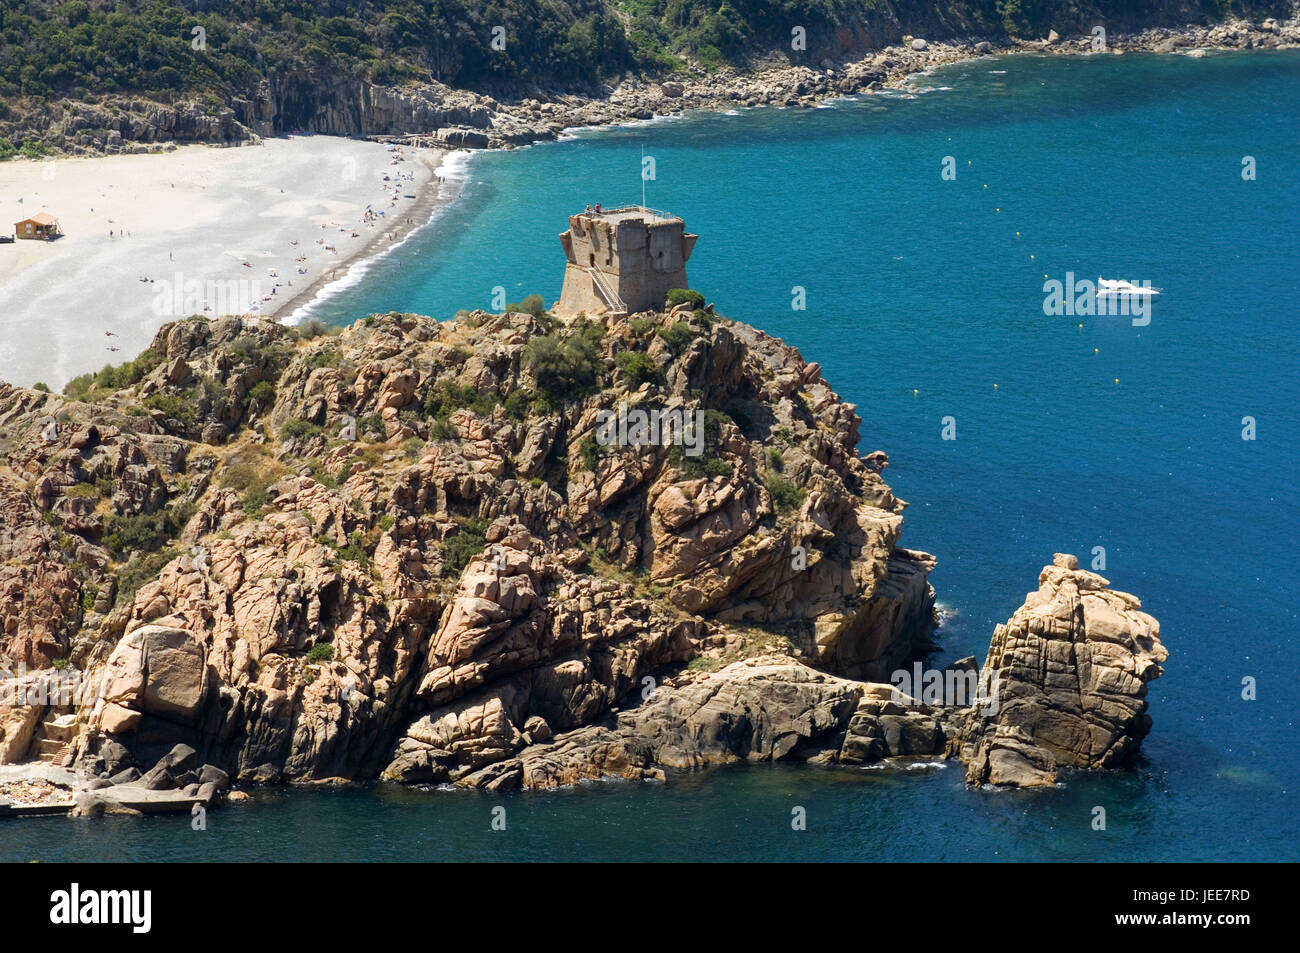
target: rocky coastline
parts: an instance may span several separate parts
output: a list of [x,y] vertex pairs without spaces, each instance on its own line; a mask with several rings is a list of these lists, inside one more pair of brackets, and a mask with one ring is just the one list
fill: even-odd
[[[1059,768],[1114,768],[1130,763],[1149,727],[1145,689],[1166,656],[1156,623],[1134,598],[1058,554],[1021,610],[997,630],[983,670],[970,658],[906,691],[892,677],[926,657],[935,623],[932,556],[900,546],[905,506],[884,482],[885,454],[857,455],[861,417],[793,347],[696,304],[633,315],[560,321],[545,314],[464,312],[446,323],[394,312],[318,337],[259,318],[191,319],[163,326],[131,382],[109,381],[78,400],[0,383],[0,652],[11,677],[0,683],[0,760],[72,771],[76,813],[129,810],[169,798],[176,810],[220,803],[227,786],[263,782],[325,783],[373,778],[489,789],[546,788],[595,777],[665,778],[665,771],[736,760],[801,760],[858,767],[891,758],[960,758],[972,784],[1039,786],[1057,782]],[[592,439],[600,414],[621,405],[675,407],[702,415],[703,455],[691,458],[672,445],[603,446]],[[556,383],[555,361],[587,383]]]
[[234,147],[294,131],[370,138],[436,148],[511,148],[560,137],[570,129],[624,123],[674,115],[690,109],[717,110],[758,107],[809,108],[830,99],[902,86],[918,73],[971,58],[998,54],[1109,55],[1139,52],[1201,56],[1220,51],[1290,49],[1300,46],[1300,18],[1232,19],[1210,26],[1159,27],[1105,35],[1057,35],[1031,39],[1001,36],[928,39],[904,35],[894,43],[821,60],[817,65],[791,64],[786,57],[769,55],[740,70],[728,67],[713,73],[697,68],[653,79],[631,77],[594,95],[555,90],[508,98],[430,83],[390,87],[345,77],[319,77],[312,81],[318,101],[287,129],[280,102],[289,96],[301,112],[296,94],[264,82],[252,96],[219,107],[186,99],[166,104],[131,95],[100,103],[63,100],[5,125],[8,136],[41,139],[57,153],[69,155],[144,153],[194,141]]

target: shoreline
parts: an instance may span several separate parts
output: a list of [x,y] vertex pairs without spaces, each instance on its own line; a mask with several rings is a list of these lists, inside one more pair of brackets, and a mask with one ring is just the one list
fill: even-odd
[[1041,40],[971,37],[932,41],[908,36],[901,43],[846,56],[837,61],[823,60],[819,67],[785,63],[759,64],[740,72],[730,68],[713,75],[622,80],[605,98],[589,98],[557,92],[509,103],[489,101],[495,112],[491,128],[451,127],[428,135],[374,136],[381,141],[435,145],[454,150],[468,137],[478,137],[486,148],[512,148],[565,138],[577,130],[650,121],[699,110],[722,111],[761,106],[816,107],[829,100],[902,87],[913,77],[939,67],[988,56],[1021,53],[1076,56],[1111,55],[1139,52],[1200,57],[1212,52],[1300,48],[1300,20],[1264,21],[1259,26],[1242,20],[1228,20],[1211,27],[1156,28],[1104,38],[1104,49],[1095,49],[1093,36],[1054,37]]
[[0,281],[8,308],[0,317],[0,377],[28,386],[41,381],[58,390],[74,376],[131,359],[148,347],[160,325],[186,316],[256,315],[279,318],[315,299],[329,285],[428,222],[443,196],[435,172],[447,152],[333,137],[313,136],[265,140],[255,147],[229,149],[189,146],[159,155],[126,155],[0,165],[0,209],[11,223],[43,210],[60,219],[63,235],[54,242],[21,241],[0,245]]
[[[1059,42],[1017,40],[1000,45],[977,39],[929,43],[919,50],[907,45],[888,46],[830,70],[842,70],[852,78],[856,69],[884,66],[893,69],[879,85],[869,79],[862,90],[832,89],[779,103],[780,107],[825,108],[836,100],[906,87],[910,81],[933,70],[986,57],[1028,54],[1088,56],[1133,53],[1167,53],[1161,47],[1172,42],[1174,51],[1195,57],[1198,51],[1237,52],[1246,49],[1300,49],[1300,21],[1287,21],[1295,37],[1276,47],[1205,46],[1222,30],[1244,32],[1249,40],[1276,35],[1271,31],[1246,28],[1242,21],[1228,21],[1215,27],[1188,26],[1178,29],[1155,29],[1116,37],[1104,52],[1092,50],[1090,38]],[[773,103],[737,101],[732,95],[763,79],[784,79],[796,89],[808,67],[779,66],[762,72],[737,74],[725,79],[720,93],[714,79],[697,85],[678,83],[684,89],[673,100],[703,99],[677,109],[646,114],[642,96],[619,98],[628,83],[621,84],[607,100],[585,100],[575,108],[579,114],[570,122],[526,142],[500,142],[481,149],[447,144],[443,163],[455,155],[469,157],[480,152],[505,148],[524,148],[540,143],[578,139],[581,133],[612,127],[629,127],[679,118],[691,111],[736,115],[740,109],[765,107]],[[369,264],[390,250],[382,249],[358,257],[345,275],[314,285],[310,296],[290,313],[287,323],[296,323],[310,317],[310,306],[332,286],[346,281],[349,288],[363,279]],[[454,195],[437,197],[427,221],[404,233],[388,247],[397,247],[422,227],[433,224],[439,212],[459,197],[459,188]],[[417,144],[429,141],[426,136],[374,136],[375,141]],[[517,116],[526,113],[528,100],[521,104],[502,107],[502,114]],[[654,87],[634,81],[630,88],[635,91]],[[618,110],[613,116],[602,111],[611,108]],[[599,115],[585,115],[588,110],[599,110]],[[292,300],[296,305],[306,292]]]
[[454,157],[472,155],[470,150],[431,150],[439,153],[436,164],[424,153],[417,154],[417,160],[429,170],[429,176],[418,188],[415,204],[408,209],[410,221],[399,222],[372,237],[360,251],[327,275],[323,273],[307,286],[266,315],[288,325],[296,325],[312,317],[312,309],[318,302],[358,283],[376,262],[403,245],[421,230],[434,224],[442,212],[458,199],[464,184],[463,172],[466,163]]
[[[851,77],[855,68],[893,67],[881,84],[868,80],[862,90],[832,89],[779,103],[780,108],[826,108],[836,100],[906,87],[910,81],[935,69],[985,57],[1024,54],[1075,55],[1120,55],[1131,52],[1166,53],[1160,47],[1172,41],[1176,52],[1194,57],[1198,51],[1241,52],[1243,47],[1201,46],[1221,30],[1244,30],[1239,20],[1213,27],[1188,26],[1178,30],[1156,29],[1137,34],[1117,36],[1104,52],[1091,49],[1091,39],[1055,42],[1018,40],[1000,45],[977,39],[928,43],[920,50],[907,45],[888,46],[830,71],[842,70]],[[612,127],[630,127],[679,118],[690,111],[737,115],[739,110],[774,105],[768,102],[748,103],[731,98],[743,87],[764,79],[783,78],[797,87],[806,67],[781,66],[766,71],[728,76],[720,94],[713,79],[698,85],[687,85],[671,98],[685,100],[702,96],[704,101],[673,110],[645,115],[641,97],[618,98],[627,83],[621,84],[607,100],[587,100],[575,107],[579,112],[614,107],[622,111],[614,115],[584,116],[527,142],[503,142],[480,149],[445,144],[444,164],[455,155],[469,157],[480,152],[506,148],[525,148],[538,143],[579,139],[581,133]],[[288,303],[295,306],[284,323],[296,324],[310,317],[310,307],[332,286],[351,287],[363,279],[369,264],[410,238],[417,230],[433,224],[439,212],[453,203],[459,195],[459,187],[453,195],[439,195],[428,203],[429,219],[401,233],[384,249],[378,239],[355,259],[345,274],[317,282]],[[415,145],[429,141],[428,136],[373,136],[373,140]],[[1251,46],[1244,49],[1300,48],[1300,21],[1289,21],[1287,26],[1295,32],[1295,39],[1277,47]],[[502,107],[505,115],[518,115],[526,110],[525,104]],[[1246,30],[1249,39],[1275,35],[1271,31]],[[644,88],[635,81],[632,90]]]
[[[894,45],[815,70],[804,66],[781,65],[744,73],[725,73],[688,82],[625,80],[605,99],[585,100],[565,96],[544,104],[536,99],[498,105],[503,137],[488,148],[512,148],[578,137],[580,133],[610,126],[627,126],[677,118],[689,112],[730,113],[763,106],[825,108],[835,100],[905,87],[915,78],[937,68],[984,57],[1026,53],[1056,55],[1119,55],[1130,52],[1173,53],[1204,57],[1206,50],[1223,51],[1300,48],[1300,20],[1268,30],[1236,20],[1213,26],[1150,30],[1111,37],[1104,52],[1093,50],[1090,37],[1027,41],[958,40],[932,43],[919,38],[903,45]],[[263,144],[320,138],[333,143],[365,143],[372,148],[412,148],[419,177],[408,184],[415,196],[401,220],[376,226],[376,232],[284,299],[261,302],[258,309],[235,313],[255,314],[293,325],[311,317],[315,304],[362,281],[374,262],[435,221],[460,196],[470,156],[484,149],[455,145],[438,136],[374,136],[359,140],[321,134],[265,140]],[[103,366],[87,356],[84,360],[60,358],[58,371],[33,376],[58,388],[73,376]],[[9,346],[0,345],[0,378],[14,378],[13,366],[33,367]],[[145,348],[159,321],[152,321],[149,337],[124,344],[108,364],[130,359]],[[167,155],[136,157],[145,161],[166,161]],[[114,160],[120,157],[97,157],[74,162]],[[193,152],[198,146],[186,146],[179,152]],[[544,129],[534,125],[544,115]],[[32,169],[39,163],[17,163]],[[231,151],[208,146],[215,153]]]

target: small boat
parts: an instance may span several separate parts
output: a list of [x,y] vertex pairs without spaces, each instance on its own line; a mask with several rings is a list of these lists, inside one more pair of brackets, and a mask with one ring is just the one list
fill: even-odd
[[1119,279],[1112,280],[1098,277],[1096,295],[1101,296],[1156,296],[1160,294],[1160,289],[1139,286],[1128,281]]

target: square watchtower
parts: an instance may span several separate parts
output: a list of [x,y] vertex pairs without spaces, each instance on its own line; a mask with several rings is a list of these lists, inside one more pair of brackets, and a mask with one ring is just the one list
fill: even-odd
[[568,317],[579,312],[624,314],[663,309],[668,290],[688,287],[685,266],[699,236],[685,232],[682,218],[640,206],[627,206],[622,208],[583,212],[569,217],[570,228],[559,236],[567,261],[561,299],[554,311]]

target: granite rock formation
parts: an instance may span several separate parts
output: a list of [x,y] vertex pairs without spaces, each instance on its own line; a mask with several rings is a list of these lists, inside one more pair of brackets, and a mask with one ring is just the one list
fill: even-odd
[[[0,682],[6,688],[75,683],[37,706],[0,699],[0,753],[9,761],[64,750],[105,781],[188,790],[201,763],[238,781],[384,779],[493,788],[546,787],[609,774],[638,779],[727,760],[805,760],[857,766],[895,757],[962,758],[972,784],[1052,784],[1058,766],[1108,768],[1129,762],[1149,725],[1144,692],[1167,654],[1139,602],[1063,555],[1042,572],[1040,588],[995,636],[976,699],[909,697],[888,681],[896,670],[926,654],[934,624],[933,557],[900,546],[904,507],[881,477],[885,454],[858,455],[860,417],[794,349],[747,326],[687,305],[661,312],[560,323],[547,315],[463,313],[446,323],[406,314],[377,315],[316,337],[260,319],[191,319],[162,327],[124,388],[115,376],[71,399],[0,384],[1,662],[31,670]],[[698,422],[698,442],[596,440],[601,422],[632,408],[679,409]],[[975,660],[963,660],[951,673],[975,681]],[[175,751],[192,751],[194,766],[165,761]]]
[[1141,610],[1138,598],[1109,588],[1106,578],[1079,568],[1075,556],[1058,554],[1039,576],[1039,586],[1006,624],[997,626],[981,676],[983,685],[999,684],[997,714],[971,727],[965,754],[969,781],[1026,786],[1054,783],[1056,766],[1107,768],[1129,764],[1151,725],[1146,698],[1148,682],[1160,676],[1168,653],[1159,640],[1159,622]]
[[[591,724],[636,697],[647,677],[661,679],[701,656],[741,657],[777,646],[823,668],[878,679],[925,649],[933,623],[932,557],[899,547],[903,507],[880,476],[884,455],[857,456],[859,417],[794,350],[755,330],[699,309],[568,324],[526,314],[463,314],[443,324],[411,315],[381,315],[317,339],[256,319],[187,320],[163,327],[130,387],[95,386],[82,402],[0,384],[0,496],[9,513],[0,542],[11,553],[1,649],[9,665],[65,666],[82,680],[78,699],[47,714],[76,714],[78,755],[86,764],[111,740],[147,764],[181,742],[236,778],[321,780],[375,776],[490,783],[497,765],[544,739]],[[622,405],[674,407],[701,415],[703,443],[698,458],[675,446],[601,446],[592,439],[600,413]],[[539,340],[574,348],[597,374],[581,394],[545,392],[529,355]],[[42,730],[18,717],[5,749],[35,753]]]
[[[857,766],[890,759],[958,758],[965,763],[968,784],[1035,788],[1058,782],[1058,768],[1105,769],[1130,764],[1150,726],[1146,699],[1147,683],[1162,674],[1158,663],[1167,659],[1156,620],[1142,611],[1136,597],[1110,589],[1103,577],[1077,569],[1077,558],[1059,553],[1040,576],[1040,589],[994,634],[989,656],[970,697],[930,702],[901,693],[898,685],[839,678],[782,653],[739,660],[713,672],[686,672],[657,687],[643,703],[606,724],[586,727],[526,748],[496,768],[490,785],[545,788],[608,775],[639,779],[664,777],[663,768],[691,768],[725,762],[791,760]],[[962,660],[944,675],[975,674],[972,660]]]

